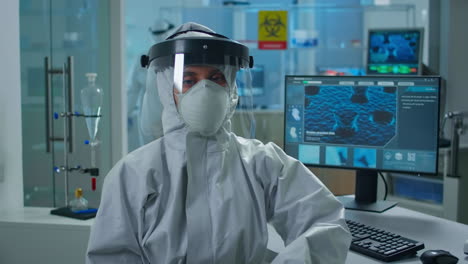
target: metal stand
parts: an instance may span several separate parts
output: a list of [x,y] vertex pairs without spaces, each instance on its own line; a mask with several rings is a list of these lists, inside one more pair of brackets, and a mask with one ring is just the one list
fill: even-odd
[[64,172],[65,182],[65,203],[68,207],[69,202],[68,199],[68,180],[69,172],[76,171],[83,174],[91,174],[89,175],[95,177],[99,176],[99,168],[83,168],[80,166],[70,167],[68,160],[68,153],[67,143],[68,139],[67,134],[68,122],[70,122],[71,118],[75,117],[79,117],[94,118],[101,117],[101,115],[97,116],[90,116],[81,114],[76,112],[77,113],[63,112],[65,113],[55,114],[56,120],[59,116],[65,118],[64,127],[65,136],[64,137],[64,165],[58,167],[54,167],[54,172],[59,173]]
[[377,198],[377,183],[378,177],[376,171],[366,170],[356,170],[356,178],[355,195],[354,197],[348,196],[337,196],[338,199],[343,205],[346,209],[364,211],[380,213],[385,211],[393,207],[397,204],[396,202],[379,200]]
[[[84,115],[77,112],[73,112],[73,66],[73,57],[68,57],[67,61],[64,65],[62,69],[49,69],[49,63],[48,58],[45,58],[45,65],[47,70],[46,74],[47,92],[47,112],[46,124],[47,144],[47,151],[50,152],[52,141],[63,140],[63,155],[64,161],[63,165],[54,167],[54,173],[63,173],[64,177],[65,206],[51,211],[51,214],[58,215],[80,219],[88,219],[93,217],[96,215],[97,209],[91,208],[87,210],[76,212],[71,211],[69,207],[69,183],[68,179],[71,172],[76,171],[83,174],[89,174],[94,177],[99,176],[99,170],[97,167],[89,168],[81,168],[81,166],[70,167],[69,162],[69,153],[72,153],[74,148],[73,140],[74,120],[75,117],[95,118],[100,118],[102,115]],[[49,119],[52,112],[50,82],[49,74],[62,74],[63,88],[63,99],[64,111],[60,113],[54,113],[54,119],[64,118],[63,134],[64,134],[63,138],[56,138],[51,135],[53,130],[53,124]]]
[[68,131],[68,124],[73,117],[95,117],[93,116],[88,116],[77,113],[64,112],[59,114],[61,115],[55,114],[57,120],[58,116],[65,118],[64,127],[64,165],[59,167],[55,167],[54,170],[57,174],[58,173],[64,172],[65,192],[65,206],[60,208],[55,209],[51,211],[51,214],[85,220],[93,217],[97,214],[97,209],[93,208],[84,211],[76,212],[71,211],[69,204],[68,191],[69,193],[68,177],[70,172],[77,171],[83,174],[89,174],[94,177],[99,176],[99,168],[81,168],[81,166],[69,167],[68,154],[69,154],[67,145],[68,139],[67,135]]

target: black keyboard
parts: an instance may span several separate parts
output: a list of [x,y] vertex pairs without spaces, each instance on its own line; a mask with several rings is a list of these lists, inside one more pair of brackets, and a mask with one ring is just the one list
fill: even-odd
[[424,249],[424,244],[420,242],[377,228],[359,223],[351,220],[345,220],[348,226],[352,235],[352,242],[350,248],[353,251],[387,262],[398,260],[416,254],[418,250]]

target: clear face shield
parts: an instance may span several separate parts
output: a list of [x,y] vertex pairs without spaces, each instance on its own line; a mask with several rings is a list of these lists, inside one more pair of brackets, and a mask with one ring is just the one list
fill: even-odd
[[[204,136],[213,136],[223,129],[234,132],[238,135],[249,138],[254,135],[254,125],[251,96],[243,96],[243,101],[239,103],[238,88],[240,84],[247,95],[251,89],[251,80],[249,68],[253,63],[246,47],[234,41],[212,37],[204,37],[200,38],[190,38],[170,39],[154,46],[150,49],[147,89],[158,89],[160,99],[165,111],[164,119],[173,119],[162,123],[169,123],[175,128],[178,122],[183,124],[191,132],[196,132]],[[242,113],[236,115],[232,124],[231,119],[240,103],[242,104]],[[236,78],[238,71],[242,71],[241,77]],[[168,132],[165,126],[164,131]]]
[[231,119],[232,125],[232,131],[237,135],[243,136],[245,138],[256,138],[256,123],[253,112],[253,97],[252,80],[252,76],[250,68],[241,68],[236,75],[236,82],[238,97],[238,101],[236,111]]

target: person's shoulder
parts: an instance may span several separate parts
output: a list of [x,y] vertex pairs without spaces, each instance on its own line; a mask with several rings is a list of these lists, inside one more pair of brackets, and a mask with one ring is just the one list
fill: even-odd
[[[119,182],[131,185],[138,185],[142,182],[146,182],[145,178],[157,172],[161,166],[162,154],[163,138],[160,138],[145,145],[129,153],[116,163],[106,177],[106,181],[113,182]],[[151,173],[147,172],[151,171]]]
[[156,157],[160,157],[164,152],[164,137],[161,137],[138,148],[129,153],[125,156],[124,156],[123,160],[126,164],[139,163],[143,162],[146,160],[151,160],[155,158]]
[[277,152],[283,153],[283,151],[278,145],[273,142],[269,142],[265,143],[257,139],[249,139],[239,136],[234,135],[233,140],[237,143],[239,150],[244,152],[248,152],[254,155],[270,155],[274,153],[279,153]]
[[265,144],[259,140],[255,139],[250,139],[235,135],[236,134],[232,134],[232,140],[239,146],[244,149],[257,149],[264,148]]
[[114,167],[127,170],[134,171],[136,175],[140,175],[145,173],[138,173],[145,170],[157,168],[161,161],[164,154],[163,142],[164,138],[162,137],[144,145],[140,147],[125,155]]

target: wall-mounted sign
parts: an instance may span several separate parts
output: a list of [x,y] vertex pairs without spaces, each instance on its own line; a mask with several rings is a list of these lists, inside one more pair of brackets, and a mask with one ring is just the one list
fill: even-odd
[[258,18],[258,37],[259,49],[287,49],[287,11],[259,11]]

